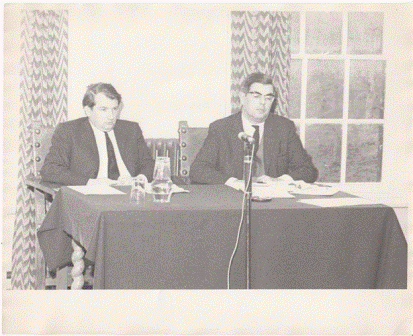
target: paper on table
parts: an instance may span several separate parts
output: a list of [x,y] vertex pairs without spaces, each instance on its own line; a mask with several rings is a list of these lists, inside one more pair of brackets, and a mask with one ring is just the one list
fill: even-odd
[[[295,197],[288,192],[287,184],[283,183],[270,184],[262,183],[258,183],[252,182],[252,196],[263,198],[293,198]],[[233,181],[227,181],[226,185],[231,187],[237,190],[244,191],[244,180],[235,180]]]
[[268,184],[254,183],[253,182],[252,189],[252,196],[254,197],[265,198],[294,198],[294,196],[290,194],[286,188],[285,187]]
[[361,198],[325,198],[321,199],[302,199],[297,201],[299,202],[314,205],[321,207],[332,207],[349,206],[362,205],[381,204],[381,203]]
[[116,189],[104,184],[98,184],[94,185],[74,186],[67,186],[70,188],[85,195],[106,195],[121,194],[125,194],[125,193],[117,189]]
[[288,191],[294,194],[307,195],[330,196],[335,194],[339,191],[336,187],[325,186],[311,185],[307,188],[302,189],[295,187],[291,187]]
[[175,193],[189,193],[189,190],[184,189],[174,184],[172,186],[172,191],[173,195]]

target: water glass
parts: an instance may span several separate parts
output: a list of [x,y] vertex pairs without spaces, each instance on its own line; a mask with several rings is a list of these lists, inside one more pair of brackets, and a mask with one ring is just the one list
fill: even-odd
[[166,203],[170,202],[172,191],[171,171],[170,166],[170,157],[157,157],[155,162],[154,175],[153,174],[154,179],[151,185],[151,190],[153,197],[153,202]]
[[142,204],[145,202],[146,196],[146,188],[147,180],[146,176],[145,176],[141,174],[136,177],[132,178],[130,197],[130,202],[136,204]]

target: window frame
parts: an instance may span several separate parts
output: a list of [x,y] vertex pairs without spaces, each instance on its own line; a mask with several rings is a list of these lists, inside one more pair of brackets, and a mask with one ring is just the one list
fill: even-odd
[[[386,25],[386,13],[382,11],[384,17],[383,22],[382,54],[347,54],[348,24],[349,13],[357,11],[355,10],[343,10],[338,12],[342,14],[342,27],[341,54],[307,54],[305,50],[306,26],[306,16],[309,11],[298,11],[300,19],[299,48],[299,53],[291,53],[291,60],[301,60],[301,91],[300,114],[300,118],[290,118],[300,130],[300,138],[304,146],[306,142],[305,126],[313,124],[330,124],[341,125],[342,129],[341,140],[341,153],[340,182],[331,182],[330,184],[339,186],[342,189],[346,189],[353,192],[369,190],[370,192],[377,193],[383,187],[384,177],[386,142],[388,135],[386,134],[388,109],[386,108],[387,104],[387,95],[385,96],[384,107],[384,115],[382,119],[349,119],[349,100],[350,78],[350,65],[352,60],[361,60],[384,61],[386,65],[385,72],[385,93],[388,85],[387,77],[387,70],[388,56],[386,53],[386,43],[385,39]],[[329,119],[323,118],[306,118],[306,106],[308,71],[308,64],[310,60],[339,60],[344,62],[343,105],[343,114],[342,118]],[[383,154],[381,169],[381,180],[376,182],[345,182],[347,163],[348,129],[349,125],[364,125],[382,125],[383,129]],[[356,12],[366,12],[361,9]],[[321,9],[314,12],[323,12]]]

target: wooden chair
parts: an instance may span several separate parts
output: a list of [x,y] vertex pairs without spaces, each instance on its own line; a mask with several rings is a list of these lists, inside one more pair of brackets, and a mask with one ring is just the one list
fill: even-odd
[[[43,127],[39,121],[32,121],[31,131],[32,139],[31,143],[33,155],[33,174],[30,174],[26,180],[26,185],[33,193],[35,201],[35,228],[36,232],[41,225],[49,207],[57,190],[51,185],[41,183],[40,171],[51,144],[51,140],[55,127]],[[56,280],[56,274],[50,274],[46,267],[40,247],[36,238],[35,247],[36,279],[36,289],[42,289],[55,287],[58,288],[62,287],[65,282],[63,279],[68,276],[59,272]]]
[[208,128],[199,128],[189,127],[187,121],[180,121],[178,130],[179,136],[179,176],[183,179],[186,184],[190,184],[189,174],[190,166],[201,148],[208,133]]
[[[40,122],[33,121],[31,127],[33,155],[33,164],[34,168],[33,173],[26,180],[27,187],[34,193],[35,203],[35,219],[36,231],[41,225],[53,199],[59,187],[50,183],[41,182],[40,171],[51,145],[51,139],[54,132],[55,128],[42,126]],[[70,275],[70,267],[65,267],[59,270],[54,274],[47,270],[41,250],[37,240],[36,241],[36,289],[67,289],[70,285],[72,279]],[[154,139],[146,139],[146,143],[154,159],[158,156],[169,156],[171,159],[171,173],[175,178],[178,173],[178,139],[152,138]],[[85,280],[86,284],[84,288],[93,287],[93,277],[85,275]],[[87,270],[88,275],[91,270]]]

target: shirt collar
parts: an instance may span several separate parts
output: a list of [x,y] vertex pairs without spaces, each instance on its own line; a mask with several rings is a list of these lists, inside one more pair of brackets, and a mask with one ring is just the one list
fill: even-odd
[[249,135],[252,136],[255,130],[256,129],[252,126],[255,125],[259,126],[260,135],[261,137],[263,133],[263,129],[265,121],[261,123],[251,123],[242,113],[242,121],[244,132],[245,132]]
[[114,132],[113,128],[111,131],[107,132],[102,131],[96,128],[90,121],[89,119],[90,126],[91,124],[92,130],[93,130],[95,134],[99,132],[102,133],[108,133],[108,135],[110,135],[114,133]]

